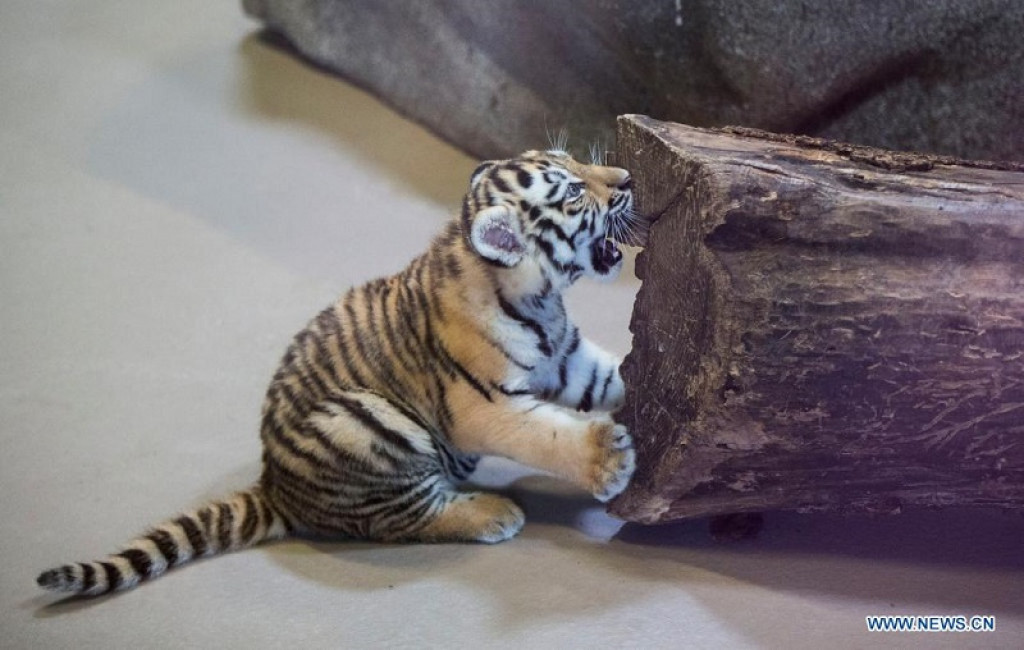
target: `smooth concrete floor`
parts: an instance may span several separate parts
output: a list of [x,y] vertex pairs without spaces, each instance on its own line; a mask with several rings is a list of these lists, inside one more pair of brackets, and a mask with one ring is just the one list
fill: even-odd
[[[356,89],[262,42],[236,2],[124,0],[3,0],[0,4],[0,566],[0,647],[5,648],[701,648],[1024,647],[1024,518],[990,511],[915,512],[888,518],[774,514],[756,541],[715,544],[701,521],[656,528],[621,525],[591,500],[553,480],[502,462],[489,462],[477,473],[479,483],[504,487],[523,503],[530,520],[521,536],[500,546],[397,546],[289,541],[196,563],[122,596],[66,602],[35,587],[35,573],[63,561],[99,558],[161,518],[253,481],[259,472],[258,415],[264,388],[290,336],[347,286],[397,269],[421,250],[456,206],[474,162]],[[628,319],[637,281],[628,278],[610,286],[580,285],[570,303],[585,331],[622,354],[629,348]],[[872,635],[865,630],[866,614],[985,614],[997,616],[996,633]]]

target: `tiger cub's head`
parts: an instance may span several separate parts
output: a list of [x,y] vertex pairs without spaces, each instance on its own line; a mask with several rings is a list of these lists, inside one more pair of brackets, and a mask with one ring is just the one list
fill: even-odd
[[530,267],[559,287],[567,286],[583,275],[614,280],[621,268],[623,258],[616,242],[637,245],[642,243],[643,223],[633,211],[633,198],[629,173],[625,169],[578,162],[561,150],[548,151],[530,151],[509,160],[484,162],[472,174],[462,213],[462,229],[471,247],[481,258],[496,266],[512,269]]

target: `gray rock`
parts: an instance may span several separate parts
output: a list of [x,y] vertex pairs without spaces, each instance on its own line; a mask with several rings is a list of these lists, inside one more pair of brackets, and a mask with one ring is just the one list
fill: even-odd
[[377,94],[393,106],[478,157],[496,157],[547,144],[548,134],[569,127],[574,143],[613,142],[616,114],[638,113],[699,126],[741,125],[834,138],[881,147],[927,151],[969,158],[1024,159],[1024,3],[1017,0],[778,0],[445,0],[427,1],[317,0],[242,0],[246,11],[294,46],[301,54]]

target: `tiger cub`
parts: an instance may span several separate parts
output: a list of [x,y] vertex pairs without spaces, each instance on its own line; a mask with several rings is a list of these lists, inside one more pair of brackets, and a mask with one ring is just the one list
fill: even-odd
[[473,172],[460,215],[451,221],[427,251],[399,273],[353,289],[314,318],[292,341],[269,387],[262,412],[263,471],[255,487],[160,524],[116,554],[97,562],[69,564],[41,573],[37,584],[48,589],[92,596],[129,588],[191,560],[297,534],[401,542],[501,542],[519,533],[525,514],[512,500],[495,494],[461,490],[455,486],[473,471],[480,455],[499,455],[560,476],[606,502],[624,489],[635,467],[629,432],[608,416],[625,398],[616,358],[583,337],[566,313],[561,293],[582,275],[613,279],[622,266],[622,255],[613,240],[639,244],[644,223],[634,215],[629,172],[615,167],[581,164],[561,150],[531,151],[510,160],[485,162]]

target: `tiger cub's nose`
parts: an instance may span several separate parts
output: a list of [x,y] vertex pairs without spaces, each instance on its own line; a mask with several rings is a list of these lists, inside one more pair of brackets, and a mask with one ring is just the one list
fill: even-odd
[[606,184],[610,187],[622,190],[627,189],[631,182],[631,178],[629,172],[625,169],[614,167],[610,167],[606,176]]

